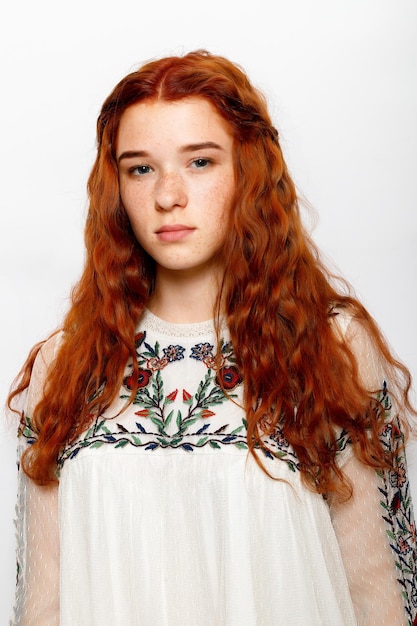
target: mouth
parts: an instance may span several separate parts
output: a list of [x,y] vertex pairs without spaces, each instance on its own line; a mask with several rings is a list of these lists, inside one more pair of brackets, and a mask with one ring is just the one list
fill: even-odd
[[163,226],[156,231],[156,234],[159,240],[167,242],[172,242],[177,241],[186,237],[194,232],[195,228],[181,224],[174,224],[172,225],[167,225]]

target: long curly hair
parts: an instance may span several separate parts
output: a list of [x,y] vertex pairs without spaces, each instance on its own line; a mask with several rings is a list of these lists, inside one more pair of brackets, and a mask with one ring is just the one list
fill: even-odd
[[[394,380],[399,381],[400,401],[409,410],[410,372],[392,356],[375,322],[342,281],[336,281],[326,270],[315,247],[302,226],[296,192],[281,151],[278,134],[271,121],[264,96],[253,87],[240,67],[223,58],[201,50],[152,61],[122,79],[105,101],[97,122],[98,153],[88,181],[89,209],[85,230],[86,260],[84,271],[72,294],[71,306],[63,324],[62,340],[53,367],[49,368],[41,399],[31,417],[38,438],[21,459],[26,473],[41,485],[55,481],[57,458],[63,446],[77,437],[90,423],[92,416],[108,408],[118,392],[129,357],[136,366],[134,341],[136,328],[154,288],[155,264],[136,240],[120,198],[115,146],[121,116],[129,106],[150,99],[174,101],[192,96],[206,99],[226,122],[233,136],[236,192],[228,236],[221,253],[226,270],[213,316],[218,330],[220,312],[226,316],[239,367],[245,380],[244,403],[248,424],[247,435],[250,450],[260,463],[256,449],[263,446],[263,436],[279,426],[297,454],[304,482],[319,493],[348,497],[349,487],[336,462],[337,434],[346,430],[358,457],[368,465],[381,468],[391,466],[378,438],[385,412],[361,381],[357,361],[348,343],[334,329],[331,320],[343,309],[360,322]],[[34,347],[9,398],[9,404],[28,387],[34,361],[42,343]]]

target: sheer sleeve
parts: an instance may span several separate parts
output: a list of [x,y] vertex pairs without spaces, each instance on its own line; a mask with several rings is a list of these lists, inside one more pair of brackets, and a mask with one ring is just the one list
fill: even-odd
[[409,486],[403,436],[400,422],[385,382],[385,376],[371,343],[359,322],[351,322],[346,331],[346,338],[357,356],[361,378],[369,389],[381,388],[380,399],[385,409],[387,417],[385,426],[380,436],[384,447],[395,453],[395,467],[393,471],[377,472],[361,463],[353,454],[349,445],[341,454],[341,465],[353,488],[353,495],[349,502],[331,505],[331,515],[341,552],[359,626],[414,626],[417,622],[417,560],[416,531]]
[[[15,604],[10,626],[59,626],[59,541],[58,518],[58,486],[46,487],[39,486],[25,475],[18,460],[18,492],[15,523],[16,531],[17,582]],[[19,461],[25,448],[34,442],[35,436],[31,426],[31,417],[33,409],[41,397],[45,377],[48,365],[54,356],[57,345],[56,336],[44,344],[35,361],[24,409],[25,423],[19,434],[18,445],[18,457]]]

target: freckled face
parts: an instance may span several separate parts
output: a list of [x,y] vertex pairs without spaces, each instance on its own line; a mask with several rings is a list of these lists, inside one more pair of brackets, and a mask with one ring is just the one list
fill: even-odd
[[163,268],[165,272],[204,272],[214,275],[220,270],[216,257],[224,242],[235,189],[233,161],[233,139],[226,123],[207,100],[199,97],[192,97],[175,102],[149,101],[133,105],[124,112],[121,119],[117,139],[117,154],[121,198],[137,240],[157,264],[157,274]]

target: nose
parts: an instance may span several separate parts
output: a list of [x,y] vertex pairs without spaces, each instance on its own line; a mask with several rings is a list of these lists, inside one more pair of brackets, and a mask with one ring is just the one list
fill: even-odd
[[156,208],[160,210],[169,211],[178,207],[180,208],[185,206],[187,202],[187,196],[184,183],[180,174],[174,173],[168,173],[161,175],[157,183],[155,193]]

